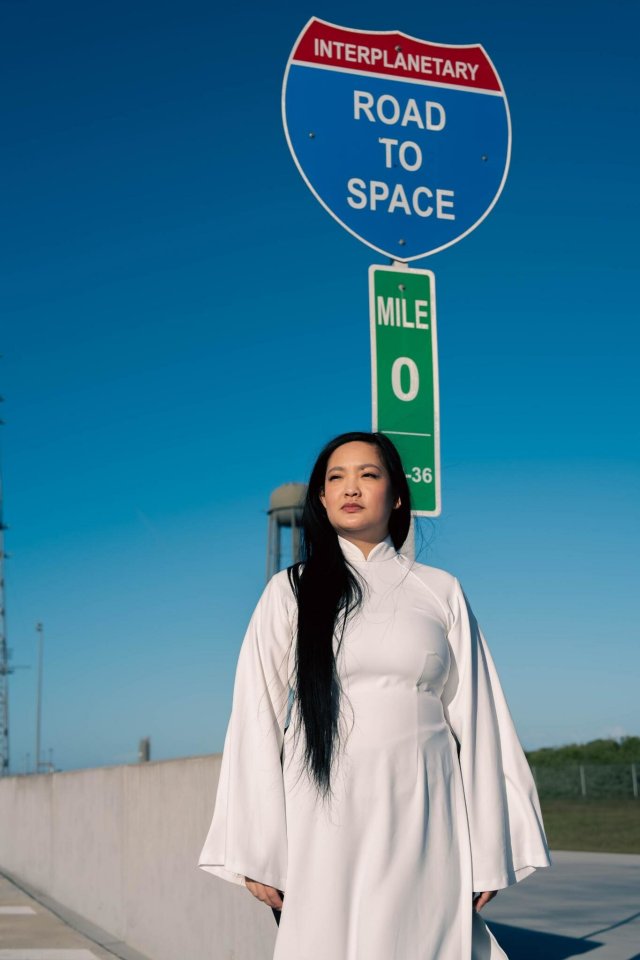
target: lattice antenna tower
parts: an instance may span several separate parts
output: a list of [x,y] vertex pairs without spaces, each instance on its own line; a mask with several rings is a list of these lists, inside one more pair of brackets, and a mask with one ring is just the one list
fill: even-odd
[[[7,776],[9,772],[9,705],[8,698],[9,694],[8,683],[9,674],[13,672],[9,664],[9,653],[7,645],[6,624],[5,589],[4,562],[6,556],[4,546],[4,533],[7,528],[4,522],[3,500],[2,463],[2,451],[0,445],[0,776]],[[4,425],[4,420],[0,419],[0,427]],[[5,399],[0,396],[0,403]]]

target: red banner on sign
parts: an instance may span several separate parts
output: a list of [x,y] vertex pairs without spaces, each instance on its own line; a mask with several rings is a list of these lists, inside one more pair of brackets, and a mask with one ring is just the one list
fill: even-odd
[[494,68],[481,45],[450,45],[436,44],[410,37],[399,32],[379,32],[351,30],[313,18],[307,26],[292,56],[292,62],[302,63],[370,74],[376,74],[483,91],[502,93],[502,88]]

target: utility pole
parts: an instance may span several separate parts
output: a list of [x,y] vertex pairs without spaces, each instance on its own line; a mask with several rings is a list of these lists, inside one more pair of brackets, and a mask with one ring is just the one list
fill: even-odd
[[36,718],[36,737],[35,760],[35,774],[39,773],[41,766],[41,721],[42,699],[43,648],[43,626],[41,622],[36,623],[36,630],[38,634],[38,668],[37,691]]

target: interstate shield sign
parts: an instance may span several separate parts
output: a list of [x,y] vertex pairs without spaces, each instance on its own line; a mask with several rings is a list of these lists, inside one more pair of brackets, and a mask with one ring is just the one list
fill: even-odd
[[504,89],[495,68],[481,45],[446,45],[413,38],[402,33],[354,30],[311,18],[296,41],[285,71],[282,99],[283,121],[288,144],[300,173],[315,197],[343,227],[370,247],[398,261],[412,261],[446,248],[472,231],[491,211],[503,188],[508,171],[511,143],[510,117]]

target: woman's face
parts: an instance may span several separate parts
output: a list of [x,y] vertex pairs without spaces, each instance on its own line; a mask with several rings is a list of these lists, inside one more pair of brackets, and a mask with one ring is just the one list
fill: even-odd
[[324,486],[320,493],[320,499],[327,512],[328,518],[337,533],[350,539],[361,539],[370,542],[379,542],[387,536],[389,519],[392,509],[399,507],[400,499],[393,501],[389,474],[381,458],[377,445],[358,441],[354,441],[342,445],[333,452],[327,464]]

